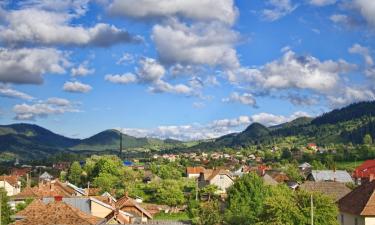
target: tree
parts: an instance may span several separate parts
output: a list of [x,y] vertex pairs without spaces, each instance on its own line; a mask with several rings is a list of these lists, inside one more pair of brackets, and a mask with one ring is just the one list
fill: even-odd
[[279,225],[283,224],[287,225],[302,224],[303,218],[295,201],[294,193],[290,191],[290,189],[284,185],[272,187],[270,196],[266,198],[265,203],[264,210],[261,216],[261,222],[258,224],[271,225]]
[[291,180],[294,181],[301,182],[303,178],[300,172],[297,167],[292,164],[288,164],[285,169],[284,171]]
[[208,185],[204,187],[201,191],[201,195],[207,195],[208,197],[208,201],[210,201],[212,196],[214,196],[217,191],[218,191],[218,187],[215,185]]
[[76,185],[79,185],[81,183],[81,179],[82,169],[78,161],[74,161],[76,162],[73,162],[69,170],[69,173],[68,178],[70,182]]
[[223,220],[221,212],[220,203],[220,202],[216,200],[203,203],[199,203],[198,201],[193,200],[189,202],[187,212],[188,210],[188,214],[192,221],[192,224],[197,225],[217,225],[222,224],[222,220]]
[[263,211],[264,204],[264,200],[269,196],[269,187],[264,185],[263,180],[255,173],[245,175],[239,179],[229,188],[228,193],[227,210],[225,216],[225,220],[228,224],[237,225],[248,225],[257,223],[261,214]]
[[12,222],[11,215],[13,214],[13,210],[11,208],[8,203],[9,199],[8,195],[7,197],[7,192],[2,188],[0,188],[0,192],[1,210],[1,224],[3,225],[7,225],[11,223]]
[[27,198],[24,202],[20,203],[19,202],[16,206],[16,212],[22,211],[24,209],[31,203],[32,203],[33,199],[31,198]]
[[363,144],[367,145],[371,145],[373,142],[372,138],[370,134],[366,134],[363,139]]
[[177,206],[184,203],[185,199],[184,194],[182,188],[182,184],[178,182],[180,181],[167,179],[168,180],[163,180],[158,184],[156,184],[156,188],[155,199],[158,203],[165,204],[171,206]]
[[120,179],[116,176],[108,173],[101,173],[94,179],[93,183],[96,187],[100,188],[101,192],[109,192],[113,189],[120,183]]
[[304,219],[300,224],[309,224],[310,219],[311,201],[311,195],[313,196],[314,214],[314,225],[338,225],[337,217],[338,211],[337,207],[331,198],[320,193],[312,193],[303,191],[299,191],[294,194],[296,194],[296,199],[297,205]]

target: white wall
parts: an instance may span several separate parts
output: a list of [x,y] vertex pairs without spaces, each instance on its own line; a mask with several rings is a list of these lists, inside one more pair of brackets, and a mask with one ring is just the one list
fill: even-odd
[[17,194],[20,193],[20,189],[21,183],[19,182],[18,186],[20,186],[16,188],[11,185],[6,181],[0,181],[0,188],[4,188],[7,192],[8,197],[9,196],[12,196]]
[[[340,212],[338,216],[338,220],[340,225],[371,225],[375,225],[375,223],[365,223],[365,221],[364,217],[356,215],[348,214],[349,213]],[[355,219],[357,218],[358,223],[356,224],[355,223]],[[342,223],[342,215],[344,220]]]
[[218,186],[219,190],[219,193],[225,193],[227,188],[228,188],[234,184],[232,183],[234,183],[232,179],[227,176],[229,175],[219,175],[221,174],[217,175],[212,179],[211,178],[210,184]]

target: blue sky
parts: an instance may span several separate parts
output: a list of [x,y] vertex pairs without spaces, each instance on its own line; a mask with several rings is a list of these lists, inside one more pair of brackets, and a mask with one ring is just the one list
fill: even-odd
[[136,136],[147,136],[188,140],[214,137],[241,130],[253,122],[259,122],[269,126],[289,121],[301,116],[315,116],[327,111],[355,102],[375,99],[375,67],[373,59],[374,54],[375,2],[371,0],[236,0],[34,0],[12,1],[2,0],[0,6],[0,124],[6,124],[22,122],[38,124],[66,136],[84,138],[108,128],[121,128],[125,133]]

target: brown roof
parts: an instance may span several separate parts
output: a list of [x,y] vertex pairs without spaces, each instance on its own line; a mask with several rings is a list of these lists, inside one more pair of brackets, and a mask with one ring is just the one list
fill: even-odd
[[30,212],[25,219],[20,220],[13,223],[13,225],[28,225],[32,224],[45,225],[53,225],[57,224],[72,225],[95,225],[100,223],[103,219],[85,213],[76,208],[73,207],[61,201],[55,202],[50,203],[46,205],[35,207],[33,211],[28,211]]
[[217,169],[213,170],[206,170],[204,174],[204,178],[206,181],[210,181],[218,175],[226,175],[231,179],[233,179],[228,171],[223,169]]
[[306,182],[300,185],[299,187],[303,190],[322,193],[331,197],[336,201],[337,201],[346,195],[350,192],[351,192],[351,189],[347,187],[344,183],[336,182],[318,182],[306,181]]
[[138,209],[138,210],[149,218],[152,219],[152,216],[150,212],[149,212],[138,204],[136,201],[131,198],[125,195],[125,196],[121,197],[123,198],[118,199],[115,205],[116,205],[116,208],[122,210],[126,212],[127,211],[122,209],[125,207],[133,207]]
[[205,168],[203,167],[188,167],[186,168],[187,174],[199,174],[204,172],[205,170]]
[[32,201],[26,208],[22,210],[17,213],[16,212],[16,217],[26,217],[31,216],[39,212],[40,209],[45,207],[46,205],[41,201],[42,200],[36,199]]
[[360,186],[356,188],[351,192],[339,200],[338,203],[340,211],[341,211],[356,215],[371,216],[375,216],[375,198],[374,193],[375,185],[375,181],[374,181],[367,183]]
[[57,196],[70,197],[74,195],[74,190],[68,187],[64,184],[58,181],[53,181],[51,182],[45,183],[41,183],[37,186],[30,188],[32,187],[27,187],[20,192],[19,194],[12,196],[12,199],[18,199],[35,198],[52,197]]
[[289,178],[284,172],[275,170],[268,170],[264,172],[273,178],[273,179],[279,183],[283,183],[284,182],[289,181]]
[[7,175],[3,176],[0,176],[0,181],[5,181],[11,185],[14,186],[18,186],[18,176],[13,175],[9,176],[5,176]]

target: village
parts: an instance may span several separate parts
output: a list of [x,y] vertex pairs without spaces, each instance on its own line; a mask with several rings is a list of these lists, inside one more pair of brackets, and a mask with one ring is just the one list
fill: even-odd
[[[194,215],[191,204],[193,200],[204,207],[214,201],[226,208],[231,191],[237,183],[249,176],[256,175],[265,187],[286,187],[290,192],[317,193],[328,198],[336,210],[335,223],[321,223],[319,224],[368,225],[374,224],[375,213],[374,207],[375,171],[375,160],[367,160],[357,165],[352,171],[324,168],[316,162],[301,162],[297,164],[295,160],[281,166],[276,163],[270,163],[256,153],[245,156],[240,152],[233,153],[215,152],[164,154],[154,154],[148,163],[143,162],[139,159],[121,160],[116,156],[92,156],[81,162],[57,162],[50,166],[35,166],[21,164],[17,161],[7,174],[0,176],[0,188],[4,188],[9,209],[8,214],[2,209],[3,216],[9,216],[8,222],[13,225],[32,224],[64,224],[68,225],[133,224],[221,224],[217,221],[203,221],[204,214]],[[320,154],[325,153],[314,144],[308,144],[305,149]],[[273,152],[279,152],[278,148],[273,148]],[[314,208],[308,204],[307,208]],[[206,208],[197,208],[201,211]],[[317,208],[316,217],[319,212]]]

